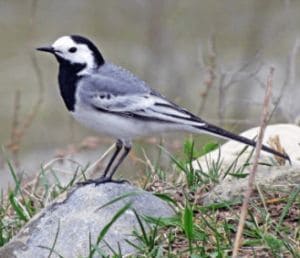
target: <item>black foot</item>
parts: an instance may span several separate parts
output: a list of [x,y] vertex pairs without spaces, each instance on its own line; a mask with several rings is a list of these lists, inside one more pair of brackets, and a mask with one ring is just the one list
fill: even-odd
[[109,182],[118,184],[129,183],[129,181],[125,180],[115,180],[111,178],[105,178],[101,177],[95,180],[95,184],[96,186],[100,184],[107,183]]
[[79,186],[82,186],[95,183],[95,180],[91,179],[87,179],[87,180],[81,182],[77,182],[78,187]]
[[89,179],[85,181],[82,182],[78,182],[77,185],[81,186],[91,184],[95,184],[95,186],[99,185],[100,184],[108,183],[110,182],[120,184],[125,183],[129,183],[129,181],[125,180],[115,180],[111,178],[107,177],[109,178],[104,177],[100,177],[96,179]]

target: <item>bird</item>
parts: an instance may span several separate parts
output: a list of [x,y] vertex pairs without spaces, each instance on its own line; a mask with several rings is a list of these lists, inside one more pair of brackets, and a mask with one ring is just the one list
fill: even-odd
[[[83,184],[93,183],[97,185],[109,182],[121,183],[125,180],[114,180],[113,176],[132,148],[133,140],[151,135],[174,131],[182,131],[192,133],[206,133],[222,138],[234,140],[250,146],[256,147],[256,142],[251,139],[238,135],[207,122],[193,113],[169,100],[127,69],[116,65],[106,60],[93,42],[86,37],[79,35],[66,35],[58,38],[52,45],[39,47],[35,49],[54,55],[59,64],[58,81],[60,93],[66,107],[76,120],[102,134],[116,139],[115,150],[101,176],[95,179],[86,180]],[[289,156],[285,153],[281,153],[263,144],[262,150],[290,161]]]

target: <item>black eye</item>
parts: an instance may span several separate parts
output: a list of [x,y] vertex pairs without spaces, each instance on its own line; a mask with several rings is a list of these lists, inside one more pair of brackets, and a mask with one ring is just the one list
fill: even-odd
[[77,50],[77,48],[75,47],[71,47],[71,49],[70,47],[68,51],[71,53],[75,53]]

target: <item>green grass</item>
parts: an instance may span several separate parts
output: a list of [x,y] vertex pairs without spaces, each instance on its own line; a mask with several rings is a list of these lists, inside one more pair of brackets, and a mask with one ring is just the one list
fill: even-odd
[[[192,166],[192,160],[214,149],[218,149],[218,145],[211,143],[205,146],[200,151],[194,149],[194,143],[188,139],[183,146],[184,157],[180,158],[173,156],[164,147],[159,147],[159,155],[167,153],[176,169],[171,173],[162,170],[158,164],[153,165],[155,172],[145,174],[145,180],[137,183],[141,187],[153,191],[155,195],[167,202],[172,206],[176,214],[173,218],[160,218],[144,217],[140,215],[132,208],[131,203],[127,203],[112,217],[110,221],[100,232],[94,243],[91,239],[91,235],[86,238],[91,240],[88,258],[96,257],[123,257],[120,248],[114,250],[104,239],[111,226],[125,212],[130,209],[134,212],[138,226],[133,230],[132,234],[137,241],[127,240],[127,243],[135,247],[137,251],[137,257],[230,257],[238,222],[241,202],[226,202],[204,205],[201,198],[226,176],[245,177],[244,169],[250,165],[250,157],[244,165],[237,167],[237,159],[221,175],[222,161],[220,152],[218,160],[209,166],[207,170],[201,168],[196,170]],[[253,257],[300,257],[300,187],[296,185],[290,191],[274,189],[257,189],[251,201],[243,235],[243,244],[240,251],[241,255]],[[79,176],[84,177],[88,167],[78,167],[74,176],[66,186],[62,185],[51,166],[42,169],[32,182],[24,182],[22,177],[18,176],[12,164],[8,161],[9,170],[14,181],[14,187],[0,194],[0,246],[5,245],[22,227],[33,216],[51,201],[74,185]],[[40,247],[49,251],[49,258],[53,253],[61,257],[55,250],[55,245],[60,228],[58,223],[57,235],[53,237],[53,245]],[[126,197],[137,194],[133,192],[117,197],[98,209],[103,208]],[[104,244],[113,255],[110,256],[101,249]],[[54,175],[54,183],[50,183],[47,177],[48,173]],[[182,180],[177,179],[182,176]]]

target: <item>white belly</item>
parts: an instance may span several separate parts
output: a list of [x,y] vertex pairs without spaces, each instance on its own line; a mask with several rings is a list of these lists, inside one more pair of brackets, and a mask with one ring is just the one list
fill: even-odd
[[160,133],[171,130],[182,130],[185,129],[180,126],[172,124],[168,124],[161,122],[153,122],[145,120],[140,120],[133,118],[116,115],[109,113],[103,112],[89,108],[81,107],[76,105],[75,110],[72,114],[76,120],[80,122],[87,127],[91,128],[100,133],[114,138],[126,140],[130,140],[144,136]]

